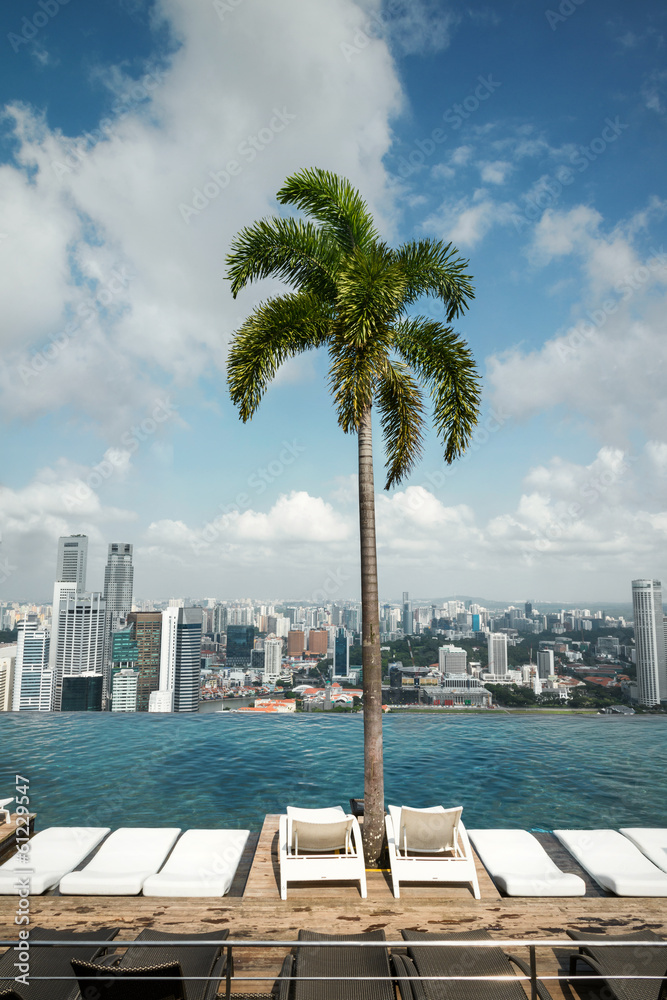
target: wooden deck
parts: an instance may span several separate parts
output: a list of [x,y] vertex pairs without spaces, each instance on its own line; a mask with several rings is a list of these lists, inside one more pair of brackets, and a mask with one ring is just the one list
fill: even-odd
[[[0,863],[10,857],[15,852],[16,844],[16,834],[17,826],[24,825],[16,823],[19,818],[17,814],[11,814],[11,820],[9,823],[5,822],[0,822]],[[29,826],[31,835],[34,833],[35,813],[29,814]]]
[[[301,928],[343,934],[383,929],[388,940],[399,940],[402,927],[435,932],[484,928],[499,939],[563,939],[567,928],[613,933],[649,929],[667,936],[667,899],[611,897],[594,890],[583,898],[502,898],[477,858],[482,898],[476,901],[467,887],[437,884],[401,886],[401,899],[393,898],[387,872],[368,871],[368,899],[361,899],[357,885],[325,882],[315,885],[289,886],[287,901],[280,901],[277,873],[277,816],[267,816],[261,833],[251,838],[228,896],[220,899],[175,899],[132,897],[33,896],[30,900],[31,925],[79,932],[103,926],[120,926],[120,939],[129,940],[145,927],[187,932],[228,929],[233,940],[294,940]],[[269,991],[288,948],[281,946],[263,949],[234,949],[235,976],[266,977],[263,981],[235,982],[233,994]],[[545,975],[563,974],[566,969],[568,949],[541,948],[538,952],[538,973]],[[0,937],[15,939],[17,897],[0,896]],[[555,1000],[575,1000],[580,995],[565,984],[546,983]]]

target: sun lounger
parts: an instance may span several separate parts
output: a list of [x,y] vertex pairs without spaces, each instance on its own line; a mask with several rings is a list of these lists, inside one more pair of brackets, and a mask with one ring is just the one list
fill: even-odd
[[575,896],[584,895],[586,890],[585,882],[579,876],[562,872],[552,860],[537,839],[529,831],[508,829],[489,829],[485,830],[469,830],[468,833],[478,855],[498,887],[509,896]]
[[109,832],[110,828],[68,827],[50,827],[36,834],[29,842],[29,851],[20,851],[0,867],[0,894],[18,894],[20,887],[27,884],[25,880],[29,878],[29,890],[31,894],[39,894],[56,885],[66,873],[70,872],[88,856]]
[[633,842],[645,856],[662,870],[667,872],[667,828],[621,828],[620,833]]
[[[27,985],[16,980],[20,972],[16,967],[17,955],[13,948],[0,957],[0,997],[5,990],[11,990],[23,1000],[71,1000],[79,995],[71,963],[73,957],[86,961],[93,961],[106,951],[106,943],[112,941],[119,931],[119,927],[91,929],[80,932],[47,929],[35,926],[30,928],[29,980]],[[35,941],[65,941],[61,946],[36,946]],[[100,942],[92,945],[77,945],[76,940]],[[31,977],[54,977],[51,981]]]
[[[528,966],[521,959],[506,953],[499,947],[466,947],[466,942],[493,940],[485,930],[450,933],[431,933],[402,929],[401,934],[408,944],[407,957],[393,953],[394,969],[402,1000],[415,1000],[420,997],[429,1000],[520,1000],[526,1000],[526,994],[519,978],[514,976],[513,964],[517,966],[525,976],[530,974]],[[491,976],[512,978],[496,981],[453,979],[437,981],[425,977],[460,977]],[[441,947],[425,945],[417,946],[419,942],[445,941],[461,941],[461,946]],[[548,991],[538,980],[537,989],[540,1000],[552,1000]]]
[[172,848],[180,832],[178,828],[120,828],[107,839],[97,854],[84,869],[65,876],[60,883],[60,891],[64,894],[93,895],[136,895],[140,893],[146,879],[158,871]]
[[[168,996],[174,1000],[213,1000],[217,995],[217,988],[225,967],[225,953],[220,942],[228,938],[229,930],[225,929],[196,934],[146,929],[137,936],[136,941],[164,942],[164,946],[130,947],[117,965],[112,968],[102,963],[74,960],[71,967],[78,977],[82,997],[87,997],[96,980],[102,981],[98,995],[101,1000],[161,1000],[167,995],[164,985],[168,985]],[[193,946],[181,944],[185,940],[199,943]],[[131,981],[135,977],[141,977],[142,981]]]
[[315,882],[321,880],[359,881],[361,898],[366,898],[367,892],[364,857],[358,820],[337,806],[328,808],[316,809],[288,807],[286,815],[280,817],[279,828],[280,891],[282,900],[287,899],[287,884],[294,881]]
[[[395,1000],[395,992],[391,980],[392,975],[387,948],[375,947],[363,948],[356,944],[348,947],[297,947],[294,955],[288,956],[285,960],[273,994],[276,1000]],[[299,930],[298,941],[385,941],[385,932],[381,930],[357,934],[335,935]]]
[[554,833],[581,865],[603,888],[620,896],[640,896],[667,897],[667,874],[654,865],[623,835],[613,830],[555,830]]
[[148,877],[143,886],[143,895],[148,896],[191,897],[219,897],[225,895],[229,890],[245,847],[249,834],[249,830],[188,830],[180,838],[166,863],[159,873]]
[[416,882],[439,881],[447,883],[465,882],[469,884],[476,899],[481,898],[474,858],[467,833],[461,818],[462,807],[445,809],[441,806],[417,809],[389,805],[385,821],[394,897],[400,898],[400,882]]
[[[599,976],[606,978],[608,990],[599,992],[613,1000],[658,1000],[661,984],[660,979],[621,979],[617,976],[664,976],[667,968],[667,948],[636,947],[631,946],[612,947],[580,946],[578,953],[570,956],[569,975],[583,975],[577,967],[579,962],[584,963]],[[588,931],[568,930],[568,935],[575,941],[585,940],[605,942],[613,941],[613,936]],[[618,939],[625,941],[664,941],[650,929],[637,932],[623,932]],[[591,982],[583,982],[582,986],[589,987]]]

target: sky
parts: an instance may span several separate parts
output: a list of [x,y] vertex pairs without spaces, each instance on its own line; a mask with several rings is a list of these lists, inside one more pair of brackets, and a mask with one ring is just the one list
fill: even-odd
[[[0,360],[1,475],[0,498],[0,601],[50,601],[59,535],[89,535],[88,589],[101,589],[108,542],[133,542],[136,599],[197,598],[328,601],[360,598],[355,438],[340,431],[327,387],[326,356],[310,352],[283,367],[251,422],[242,424],[228,397],[225,366],[230,338],[252,308],[282,287],[269,279],[232,299],[224,261],[236,231],[280,211],[274,195],[288,175],[312,165],[344,175],[361,190],[383,237],[394,245],[427,237],[451,242],[468,261],[477,296],[454,327],[471,347],[484,384],[481,420],[466,456],[446,467],[436,434],[428,435],[422,461],[400,486],[385,492],[380,424],[374,430],[380,599],[468,594],[509,601],[627,601],[632,578],[667,576],[667,374],[666,9],[660,0],[501,1],[494,4],[403,0],[20,0],[0,12],[0,280],[3,315]],[[418,311],[444,320],[442,304],[425,299]]]

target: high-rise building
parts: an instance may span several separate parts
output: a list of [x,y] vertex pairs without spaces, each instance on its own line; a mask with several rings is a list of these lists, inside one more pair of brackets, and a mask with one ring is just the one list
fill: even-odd
[[347,677],[349,674],[349,650],[350,638],[345,628],[339,627],[336,631],[334,646],[333,669],[333,677]]
[[86,591],[86,577],[88,538],[84,535],[59,537],[56,574],[56,581],[75,583],[78,591]]
[[12,707],[12,711],[49,711],[53,710],[54,688],[54,675],[49,663],[50,635],[47,629],[40,629],[35,616],[17,623],[17,648],[16,665],[14,677]]
[[280,676],[282,665],[282,650],[283,646],[282,639],[277,638],[273,639],[266,638],[264,644],[264,662],[263,679],[265,683],[274,683]]
[[12,707],[13,689],[14,676],[17,656],[17,644],[0,644],[0,712],[11,711]]
[[540,679],[544,679],[555,674],[554,657],[554,652],[550,649],[543,650],[539,650],[537,654],[537,674]]
[[662,603],[661,580],[638,579],[632,581],[632,593],[635,640],[637,655],[637,678],[639,703],[646,706],[658,705],[660,701],[667,700],[667,661],[665,647],[664,617]]
[[442,673],[447,674],[466,673],[467,669],[467,653],[464,649],[450,645],[441,646],[438,651],[439,657],[439,669]]
[[130,668],[113,668],[112,673],[112,702],[111,711],[116,712],[136,712],[138,671]]
[[197,607],[180,608],[170,607],[163,612],[159,683],[160,692],[173,691],[172,712],[197,712],[199,704],[201,665],[202,609]]
[[151,693],[159,689],[162,612],[130,612],[127,617],[128,625],[132,628],[131,637],[136,644],[138,652],[137,667],[138,671],[137,688],[137,711],[144,712],[149,710],[149,702]]
[[110,543],[108,549],[108,557],[105,569],[104,592],[107,613],[104,664],[104,695],[110,695],[112,652],[112,633],[124,625],[132,608],[133,588],[133,569],[132,560],[133,546],[129,543]]
[[526,601],[525,604],[524,608],[525,614],[526,617],[530,617],[532,616],[533,608],[532,604],[530,601]]
[[328,634],[328,629],[311,629],[308,636],[308,651],[325,658],[327,654]]
[[64,676],[62,682],[61,711],[102,711],[102,696],[103,678],[101,673],[85,671],[76,675]]
[[507,635],[504,633],[490,633],[487,638],[488,662],[487,671],[497,676],[505,676],[507,672]]
[[412,635],[414,630],[414,626],[412,609],[412,605],[409,599],[409,592],[403,592],[403,598],[402,605],[403,609],[402,620],[402,627],[405,635]]
[[250,625],[228,625],[227,630],[226,661],[228,666],[246,667],[250,665],[251,653],[254,643],[254,627]]
[[56,633],[55,668],[56,685],[54,703],[54,710],[62,710],[63,678],[85,674],[103,674],[103,663],[106,623],[105,603],[101,593],[84,593],[68,591],[61,594],[58,608],[54,608],[54,629]]
[[304,652],[305,644],[305,632],[301,629],[293,629],[288,632],[287,641],[287,656],[299,656]]

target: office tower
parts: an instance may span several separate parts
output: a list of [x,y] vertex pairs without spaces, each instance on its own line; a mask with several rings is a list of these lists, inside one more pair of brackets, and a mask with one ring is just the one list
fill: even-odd
[[254,648],[251,652],[251,662],[250,666],[251,670],[263,675],[265,666],[265,654],[264,647],[260,648]]
[[228,625],[227,630],[226,661],[228,666],[245,667],[250,666],[251,653],[254,643],[254,627],[249,625]]
[[219,604],[214,608],[213,627],[214,633],[220,633],[226,630],[228,623],[228,609],[226,605]]
[[49,665],[50,635],[48,630],[40,629],[35,615],[32,620],[28,619],[17,623],[17,650],[13,689],[12,711],[51,711],[53,707],[54,689],[54,675]]
[[132,562],[133,548],[132,544],[126,543],[110,543],[108,547],[108,560],[105,568],[104,589],[104,595],[108,619],[112,630],[116,630],[125,620],[132,608],[133,588],[133,566]]
[[403,592],[403,599],[402,604],[403,608],[402,623],[403,631],[405,635],[413,635],[413,620],[412,607],[409,598],[409,592]]
[[199,707],[201,667],[202,609],[197,607],[180,608],[171,606],[163,612],[159,681],[159,693],[172,692],[172,712],[197,712]]
[[101,593],[80,593],[70,591],[61,592],[58,608],[54,608],[54,623],[51,643],[56,642],[55,657],[55,672],[56,682],[54,708],[57,712],[62,709],[63,681],[65,677],[95,674],[102,676],[106,627],[106,616],[105,603]]
[[17,643],[0,645],[0,712],[12,711],[13,686],[17,654]]
[[305,634],[302,629],[290,629],[287,638],[287,656],[301,656],[305,648]]
[[283,646],[282,639],[266,639],[264,645],[264,658],[263,681],[266,683],[273,683],[280,677],[282,666],[282,650]]
[[136,712],[138,671],[130,668],[117,668],[112,670],[112,700],[111,711],[116,712]]
[[497,676],[505,676],[507,672],[507,635],[504,633],[491,633],[487,638],[488,660],[488,672]]
[[388,631],[391,633],[395,633],[398,629],[402,621],[402,612],[397,608],[390,610],[388,618]]
[[360,618],[359,610],[355,608],[349,608],[344,610],[343,617],[343,624],[346,629],[355,632],[359,632]]
[[347,677],[349,674],[349,645],[350,641],[346,628],[339,627],[336,631],[334,646],[333,669],[333,677]]
[[638,579],[632,581],[632,593],[635,640],[637,655],[637,676],[639,703],[646,706],[658,705],[662,700],[667,700],[667,660],[665,650],[665,637],[661,587],[661,580]]
[[79,674],[64,676],[62,682],[61,711],[102,711],[102,700],[103,678],[102,674],[90,671],[85,671]]
[[149,710],[149,702],[151,694],[159,689],[162,612],[130,612],[127,617],[128,625],[132,630],[131,635],[132,640],[136,643],[138,652],[137,667],[138,671],[137,688],[137,711],[144,712]]
[[526,618],[527,617],[531,617],[533,612],[533,607],[531,601],[526,601],[524,609]]
[[85,535],[59,537],[57,558],[56,581],[75,583],[78,591],[85,591],[86,585],[87,551],[88,539]]
[[443,673],[447,674],[460,673],[466,673],[467,669],[467,652],[463,649],[450,644],[440,647],[438,652],[439,658],[439,670]]
[[326,658],[328,641],[328,629],[311,629],[308,638],[308,651]]
[[537,654],[537,671],[539,679],[543,679],[547,678],[555,673],[554,658],[554,654],[553,650],[548,649],[546,650],[539,650]]

